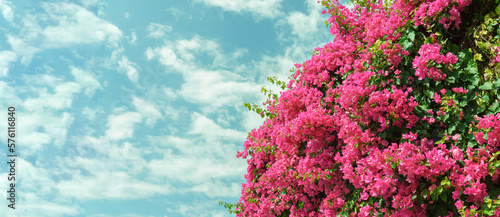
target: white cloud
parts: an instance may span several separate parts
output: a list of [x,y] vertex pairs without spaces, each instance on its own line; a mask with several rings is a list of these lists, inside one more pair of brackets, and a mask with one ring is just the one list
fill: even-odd
[[82,113],[86,118],[90,120],[94,120],[96,116],[96,114],[103,113],[103,109],[102,107],[98,107],[91,109],[90,107],[86,106],[82,111]]
[[146,118],[146,124],[153,126],[156,122],[157,119],[162,118],[161,114],[155,106],[154,104],[148,101],[142,99],[135,96],[132,96],[132,102],[136,109],[141,115],[141,116]]
[[181,87],[180,95],[184,97],[185,100],[195,103],[203,104],[211,107],[206,107],[207,112],[223,106],[239,106],[243,105],[243,96],[252,96],[260,90],[260,86],[252,82],[239,81],[236,79],[237,75],[222,71],[204,71],[201,70],[197,71],[192,71],[184,75],[185,82]]
[[38,111],[31,111],[28,113],[19,113],[20,118],[19,119],[19,126],[23,126],[19,130],[20,135],[24,135],[19,138],[21,144],[29,144],[29,146],[21,146],[22,153],[26,156],[34,154],[43,149],[44,145],[51,144],[50,148],[61,147],[66,141],[68,129],[73,122],[74,119],[71,114],[64,112],[59,115],[47,111],[40,110]]
[[223,10],[228,11],[239,13],[244,12],[248,12],[252,13],[259,18],[261,17],[268,18],[273,18],[280,15],[281,3],[282,0],[195,0],[199,2],[203,2],[208,5],[222,8]]
[[246,133],[227,128],[223,128],[207,117],[198,113],[193,113],[191,128],[188,133],[197,137],[191,138],[175,136],[151,136],[149,137],[155,153],[162,153],[164,158],[151,160],[147,166],[150,172],[149,177],[161,180],[165,179],[184,183],[187,186],[179,191],[184,193],[189,192],[206,195],[211,198],[216,197],[236,197],[240,191],[240,187],[239,179],[244,172],[246,167],[245,162],[234,157],[238,148],[234,145],[226,142],[242,141],[245,137]]
[[85,94],[88,96],[92,96],[95,92],[95,90],[99,89],[103,89],[99,82],[98,82],[96,77],[90,72],[85,71],[79,68],[71,66],[70,68],[71,72],[71,73],[75,78],[75,80],[79,83],[81,87],[85,88]]
[[25,198],[25,201],[21,201],[18,203],[23,204],[18,212],[19,216],[30,216],[36,213],[36,215],[41,217],[45,217],[74,216],[84,212],[84,210],[80,207],[76,205],[71,204],[65,205],[58,202],[49,201],[45,200],[30,192],[23,193],[23,198]]
[[170,88],[166,87],[164,87],[162,88],[165,95],[171,100],[175,100],[177,98],[177,94]]
[[[75,145],[78,149],[84,150],[93,149],[98,152],[92,152],[92,157],[82,157],[87,154],[81,151],[78,156],[61,158],[59,164],[66,175],[72,177],[58,182],[56,187],[59,196],[69,199],[85,200],[102,199],[129,199],[146,198],[155,195],[163,195],[173,192],[172,187],[166,183],[158,183],[152,182],[148,177],[144,180],[140,179],[147,166],[146,160],[141,157],[146,147],[136,148],[134,144],[127,142],[118,145],[115,141],[111,141],[106,137],[77,136],[73,138]],[[120,118],[130,117],[130,113],[123,113]]]
[[[148,216],[132,214],[127,214],[115,215],[99,214],[93,214],[86,217],[155,217],[153,216]],[[166,215],[162,217],[167,217]]]
[[37,88],[38,94],[38,98],[29,98],[24,101],[23,107],[30,111],[39,110],[45,108],[52,108],[58,110],[64,109],[70,107],[72,103],[74,95],[75,94],[80,92],[81,87],[78,83],[74,82],[65,82],[57,85],[53,88],[55,94],[51,94],[45,87]]
[[[206,195],[210,197],[223,196],[235,196],[240,192],[238,187],[228,189],[227,187],[233,181],[238,180],[245,170],[246,166],[245,162],[235,158],[236,150],[236,146],[217,142],[202,141],[195,139],[172,136],[161,136],[157,137],[152,137],[151,141],[154,147],[158,147],[157,153],[161,153],[165,156],[161,159],[155,159],[150,161],[147,166],[150,172],[149,177],[160,180],[166,179],[187,184],[186,188],[180,189],[180,192],[185,192],[210,193]],[[206,188],[207,186],[216,187],[211,193]]]
[[12,23],[14,18],[14,15],[12,7],[12,3],[8,1],[4,0],[0,0],[0,9],[3,16],[6,20]]
[[14,86],[10,86],[4,81],[0,81],[0,99],[2,99],[0,104],[4,106],[7,106],[18,105],[22,103],[21,99],[17,97],[18,92],[21,90],[17,89],[19,88]]
[[150,23],[148,27],[147,28],[148,35],[147,36],[152,38],[159,39],[165,37],[165,36],[167,32],[170,32],[174,29],[170,26],[157,23]]
[[50,18],[58,23],[58,25],[45,27],[42,32],[43,38],[43,42],[42,47],[49,48],[53,48],[68,47],[77,44],[88,44],[106,41],[114,45],[120,40],[122,33],[119,28],[110,23],[99,18],[91,12],[78,5],[60,2],[62,3],[44,3],[43,7],[48,14]]
[[134,132],[135,124],[140,122],[142,118],[140,114],[136,112],[127,112],[117,115],[109,115],[108,120],[107,126],[110,128],[105,132],[107,138],[111,140],[119,140],[127,138],[131,138]]
[[313,33],[317,31],[317,25],[316,21],[314,17],[308,16],[303,13],[299,12],[294,12],[289,15],[287,20],[290,25],[292,26],[293,32],[295,34],[302,38],[305,38],[308,34]]
[[174,209],[168,208],[167,211],[180,214],[180,216],[189,217],[223,217],[228,216],[228,215],[227,211],[208,211],[212,209],[213,205],[218,203],[218,201],[214,200],[205,200],[205,198],[198,198],[194,197],[192,203],[188,204],[180,204]]
[[319,13],[322,9],[322,5],[314,1],[307,1],[308,7],[308,14],[307,15],[301,12],[296,11],[289,14],[286,19],[288,23],[292,28],[292,33],[299,36],[302,39],[310,39],[310,35],[317,32],[319,25],[323,24],[325,18]]
[[[41,3],[45,13],[31,14],[24,14],[22,21],[22,26],[19,36],[6,35],[7,41],[13,49],[14,53],[21,57],[21,62],[26,65],[30,63],[33,55],[43,49],[68,47],[80,44],[89,44],[106,42],[111,46],[116,47],[122,36],[121,30],[114,25],[98,17],[94,14],[83,7],[75,4],[60,2],[58,3]],[[91,0],[81,2],[86,6],[91,6],[97,3],[101,6],[100,2]],[[5,11],[5,1],[0,0],[0,10]],[[39,23],[48,24],[53,24],[43,26]]]
[[201,114],[194,112],[192,115],[192,124],[191,129],[188,133],[203,135],[207,139],[221,140],[219,139],[234,141],[241,141],[246,137],[246,133],[238,131],[231,129],[224,129],[218,125],[213,121],[205,116]]
[[84,7],[87,7],[97,5],[99,4],[99,0],[80,0],[80,1]]
[[23,79],[25,80],[28,85],[32,86],[53,87],[57,86],[57,85],[62,83],[63,79],[54,76],[48,73],[54,69],[50,68],[47,68],[47,74],[26,75],[24,75]]
[[65,165],[65,169],[69,171],[75,171],[86,170],[90,174],[84,175],[78,172],[72,172],[71,179],[59,181],[56,187],[60,196],[68,198],[73,198],[81,200],[98,199],[128,199],[145,198],[157,194],[169,194],[172,190],[169,184],[156,184],[136,179],[137,175],[130,166],[146,164],[144,160],[138,157],[139,150],[133,147],[129,144],[125,143],[122,147],[112,147],[115,149],[109,151],[113,154],[112,158],[97,158],[69,157],[62,160],[61,165]]
[[130,43],[132,44],[136,44],[137,39],[137,35],[136,35],[135,31],[132,31],[130,38],[131,37]]
[[[66,181],[62,181],[57,184],[57,188],[61,196],[75,198],[82,200],[95,199],[101,199],[105,198],[110,199],[126,199],[145,198],[157,194],[167,194],[172,190],[166,185],[156,185],[135,179],[126,173],[125,172],[109,171],[104,173],[100,173],[92,177],[77,176],[70,180]],[[89,159],[95,161],[100,161],[100,159]]]
[[172,42],[170,41],[166,41],[164,46],[154,48],[148,47],[145,53],[148,60],[151,60],[157,58],[160,63],[168,67],[172,67],[179,72],[189,71],[196,68],[196,64],[200,64],[202,58],[208,58],[203,64],[203,68],[212,67],[224,67],[230,60],[223,55],[217,42],[195,35],[189,40],[183,39]]
[[262,117],[253,111],[251,111],[245,110],[243,114],[243,122],[242,120],[241,125],[245,130],[245,131],[249,132],[253,129],[255,129],[262,125],[264,120]]
[[164,46],[162,47],[153,49],[149,48],[147,49],[146,54],[148,60],[150,60],[154,58],[158,58],[160,63],[164,64],[166,66],[172,66],[175,68],[181,68],[185,67],[182,62],[177,60],[177,54],[176,56],[174,49],[169,46]]
[[27,111],[20,113],[19,125],[24,126],[19,129],[23,136],[19,138],[23,144],[31,144],[28,146],[21,146],[22,153],[27,156],[34,154],[44,149],[44,145],[51,144],[51,147],[60,147],[65,143],[68,130],[74,119],[71,114],[63,111],[71,106],[74,99],[81,90],[81,86],[75,82],[65,82],[60,78],[47,74],[42,74],[38,75],[27,75],[23,76],[27,86],[23,86],[19,89],[28,90],[30,94],[20,105]]
[[240,196],[241,192],[241,183],[232,182],[230,183],[225,183],[217,180],[217,181],[210,182],[206,182],[199,185],[197,185],[191,188],[190,191],[199,193],[203,193],[209,197],[211,198],[218,197],[236,197]]
[[[212,40],[205,39],[199,36],[194,36],[191,40],[187,40],[183,39],[176,42],[176,50],[180,57],[184,61],[188,63],[195,61],[195,55],[198,55],[198,57],[204,56],[208,56],[213,57],[213,62],[211,63],[215,66],[222,66],[225,59],[220,50],[218,43]],[[201,55],[206,54],[208,55]]]
[[[160,160],[152,160],[148,165],[152,178],[159,177],[163,177],[170,180],[183,183],[190,187],[184,189],[180,189],[182,193],[188,191],[200,193],[207,193],[207,196],[212,197],[222,196],[225,197],[233,197],[238,195],[240,189],[236,186],[227,189],[227,182],[238,179],[244,173],[246,166],[244,162],[225,159],[219,159],[212,156],[194,155],[196,156],[169,154],[171,155],[165,155],[165,158]],[[215,187],[215,189],[206,189],[207,186]]]
[[153,48],[148,48],[145,53],[148,60],[156,59],[168,69],[182,74],[184,78],[184,82],[178,94],[189,102],[205,104],[204,111],[210,111],[225,105],[243,105],[243,96],[254,96],[260,87],[251,81],[237,74],[221,69],[226,68],[232,68],[236,58],[238,58],[244,50],[238,50],[233,54],[234,58],[225,56],[222,52],[217,42],[203,38],[199,36],[195,36],[189,40],[166,41],[164,46]]
[[[174,16],[176,21],[178,21],[178,19],[182,17],[182,18],[186,19],[186,18],[181,15],[183,15],[183,11],[180,10],[180,9],[172,7],[173,8],[168,8],[165,10]],[[189,15],[189,17],[187,19],[192,19],[192,15]]]
[[17,60],[17,56],[14,52],[10,51],[0,51],[0,77],[4,77],[8,75],[9,70],[11,62],[13,62]]
[[[23,171],[23,172],[19,180],[22,186],[23,190],[28,191],[34,191],[37,195],[41,196],[45,196],[54,193],[53,190],[55,183],[51,178],[51,170],[42,167],[38,165],[36,166],[22,158],[17,158],[19,169]],[[36,179],[30,179],[27,177],[36,177]]]
[[[68,203],[68,201],[53,199],[51,198],[57,198],[55,189],[56,183],[53,179],[53,173],[52,169],[45,168],[40,165],[38,159],[35,165],[21,158],[16,158],[18,170],[22,173],[16,174],[18,179],[16,186],[20,186],[15,190],[17,191],[21,190],[19,195],[23,196],[16,198],[16,207],[15,211],[11,213],[3,209],[8,206],[0,206],[0,213],[4,213],[5,216],[21,217],[22,216],[32,216],[36,212],[36,216],[47,217],[74,216],[82,213],[83,209],[77,205]],[[7,179],[1,179],[0,183],[3,186],[7,186]],[[0,174],[2,176],[7,177],[7,174]]]
[[121,60],[118,61],[118,66],[120,71],[122,71],[126,73],[128,78],[133,82],[137,82],[139,78],[139,75],[137,69],[137,64],[135,63],[130,61],[127,57],[123,56],[122,56]]

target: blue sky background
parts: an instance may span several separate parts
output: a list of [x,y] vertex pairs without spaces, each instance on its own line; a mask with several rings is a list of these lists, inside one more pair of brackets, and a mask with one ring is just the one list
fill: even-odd
[[[146,216],[231,216],[217,204],[219,200],[234,203],[238,201],[246,169],[246,161],[235,157],[237,151],[242,149],[248,131],[262,124],[262,118],[243,107],[244,102],[262,103],[265,97],[259,92],[262,86],[273,86],[265,80],[267,76],[277,76],[286,81],[294,63],[306,61],[314,49],[333,39],[323,22],[327,17],[320,14],[322,9],[316,0],[192,0],[105,1],[101,0],[50,1],[28,0],[22,1],[0,0],[0,120],[4,120],[0,125],[0,158],[6,160],[7,150],[7,107],[15,105],[17,109],[17,179],[17,200],[15,212],[8,209],[6,200],[0,204],[0,213],[9,213],[5,216],[85,216],[98,217],[119,216],[125,217]],[[0,187],[6,199],[8,165],[4,163],[0,168]]]

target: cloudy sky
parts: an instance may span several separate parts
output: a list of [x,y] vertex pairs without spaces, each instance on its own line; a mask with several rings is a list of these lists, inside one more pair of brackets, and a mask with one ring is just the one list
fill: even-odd
[[[242,149],[247,132],[263,123],[261,117],[249,111],[243,106],[243,102],[260,103],[265,100],[260,92],[262,85],[273,86],[265,80],[268,75],[287,80],[294,63],[306,61],[314,49],[332,39],[325,26],[320,4],[315,0],[150,0],[146,1],[100,0],[28,0],[22,1],[0,0],[0,121],[0,157],[7,162],[7,107],[16,106],[17,135],[16,206],[15,212],[8,208],[8,201],[0,202],[0,213],[9,213],[8,216],[85,216],[98,217],[119,216],[124,217],[147,216],[231,216],[217,204],[219,200],[234,203],[238,201],[246,169],[246,161],[235,157],[237,151]],[[0,167],[0,188],[5,199],[8,184],[8,165],[4,163]]]

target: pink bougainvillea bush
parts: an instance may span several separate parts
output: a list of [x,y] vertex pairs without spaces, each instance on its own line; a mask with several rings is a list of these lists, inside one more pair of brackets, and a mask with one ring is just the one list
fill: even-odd
[[250,132],[243,150],[236,156],[247,159],[248,167],[239,202],[235,204],[223,204],[238,216],[500,216],[500,104],[500,57],[499,0],[432,0],[354,1],[354,8],[347,8],[335,0],[321,2],[325,7],[324,13],[330,14],[328,25],[333,38],[331,42],[316,49],[311,59],[295,66],[295,72],[287,86],[277,82],[284,90],[279,96],[272,93],[263,107],[247,105],[266,119],[261,127]]

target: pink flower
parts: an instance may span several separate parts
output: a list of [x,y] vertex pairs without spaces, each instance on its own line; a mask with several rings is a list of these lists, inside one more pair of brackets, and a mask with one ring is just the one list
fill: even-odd
[[479,144],[483,144],[487,141],[482,137],[484,137],[484,133],[482,132],[478,132],[476,135],[476,140]]
[[411,141],[416,140],[417,138],[417,134],[415,133],[409,132],[409,134],[405,134],[401,137],[404,139],[407,139]]
[[460,193],[460,189],[458,189],[452,192],[452,198],[455,200],[460,198],[461,194]]
[[460,210],[463,206],[463,204],[461,200],[457,200],[459,201],[455,202],[455,205],[458,210]]
[[462,161],[463,159],[463,154],[462,150],[457,147],[453,145],[452,148],[452,155],[455,160],[458,160]]
[[497,57],[494,59],[498,62],[500,62],[500,47],[497,47]]
[[441,97],[436,93],[438,92],[435,92],[434,97],[434,102],[439,104],[442,103]]
[[446,95],[446,91],[447,93],[446,89],[441,89],[440,92],[442,95]]
[[459,94],[463,93],[464,94],[468,93],[468,90],[464,89],[462,88],[464,87],[459,87],[457,88],[452,88],[453,91]]
[[428,123],[432,125],[435,121],[435,119],[436,118],[432,117],[428,119]]

